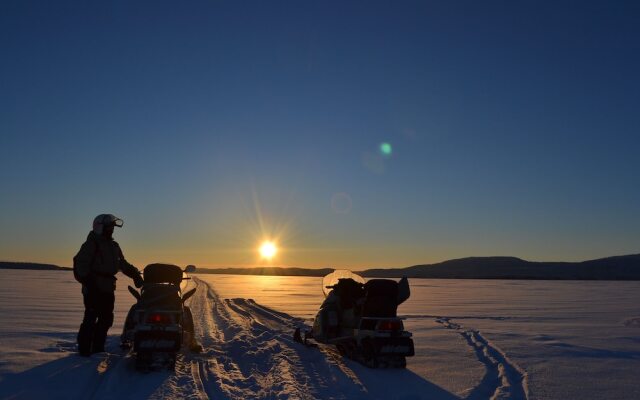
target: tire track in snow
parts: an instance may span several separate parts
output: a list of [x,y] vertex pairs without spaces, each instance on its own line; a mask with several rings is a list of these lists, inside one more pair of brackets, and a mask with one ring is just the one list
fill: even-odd
[[451,321],[450,317],[435,317],[435,321],[447,329],[455,331],[461,335],[474,350],[479,361],[485,365],[487,372],[478,386],[468,395],[466,399],[484,399],[489,395],[491,400],[498,399],[516,399],[528,400],[528,373],[510,359],[504,352],[485,338],[478,330],[470,329],[464,329],[461,325]]
[[161,398],[192,398],[191,391],[185,383],[185,374],[180,371],[181,362],[177,361],[175,372],[165,371],[157,371],[147,374],[136,371],[134,358],[131,354],[113,353],[107,353],[98,365],[98,384],[88,384],[86,388],[93,388],[90,394],[86,392],[82,397],[98,400],[114,399]]
[[[294,342],[292,338],[293,329],[303,323],[302,319],[295,318],[260,305],[251,299],[232,299],[224,301],[229,305],[231,309],[246,317],[251,323],[254,330],[258,333],[264,329],[276,331],[280,331],[278,337],[281,342],[286,344],[291,347],[300,348],[300,344]],[[344,364],[344,359],[333,346],[329,346],[321,345],[318,349],[330,363],[336,366],[340,371],[345,376],[362,391],[366,393],[366,389],[355,373]],[[306,351],[314,352],[313,348]],[[301,377],[305,379],[304,373]]]
[[270,309],[257,303],[252,299],[240,300],[247,304],[245,306],[249,308],[255,313],[253,314],[262,315],[274,320],[279,321],[282,325],[286,325],[294,329],[304,323],[305,320],[301,318],[296,318],[289,315],[285,313]]
[[293,341],[293,326],[300,326],[302,320],[257,304],[253,300],[237,299],[222,300],[208,284],[200,279],[194,278],[198,288],[190,303],[196,326],[196,334],[204,348],[203,354],[191,356],[191,375],[197,392],[204,398],[298,398],[302,399],[325,398],[361,398],[366,396],[366,389],[351,370],[345,366],[343,360],[327,356],[324,352],[308,348]]
[[191,373],[195,384],[197,388],[198,398],[200,400],[205,400],[209,398],[206,392],[203,382],[201,378],[201,368],[202,364],[195,361],[191,361],[190,366],[191,364]]
[[224,390],[228,385],[232,385],[232,366],[228,364],[226,368],[229,372],[220,376],[212,371],[221,368],[218,360],[224,360],[226,356],[224,350],[216,344],[223,343],[242,328],[228,323],[225,317],[226,310],[220,307],[218,299],[209,292],[208,287],[205,283],[194,277],[193,281],[197,286],[196,292],[188,302],[194,317],[194,326],[196,336],[203,348],[203,353],[192,357],[191,369],[193,378],[197,385],[203,392],[199,395],[203,398],[224,398],[229,397],[229,390]]

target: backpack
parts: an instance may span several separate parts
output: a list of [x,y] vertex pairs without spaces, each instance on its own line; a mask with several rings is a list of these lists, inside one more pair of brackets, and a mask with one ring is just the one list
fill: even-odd
[[[78,269],[77,254],[73,259],[73,270],[74,278],[80,283],[84,284],[86,279],[86,277],[81,277],[78,273]],[[95,250],[91,263],[92,266],[94,263],[96,258],[100,252],[98,243],[94,237],[93,239],[90,239],[94,242],[95,246]]]

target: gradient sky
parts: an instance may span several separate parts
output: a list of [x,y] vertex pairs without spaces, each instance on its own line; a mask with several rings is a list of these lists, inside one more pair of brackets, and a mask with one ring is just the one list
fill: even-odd
[[[99,212],[114,213],[126,222],[115,234],[128,259],[138,267],[157,261],[204,266],[245,266],[261,264],[255,249],[264,237],[276,238],[282,250],[272,264],[308,267],[399,267],[468,256],[511,255],[532,260],[581,260],[640,251],[640,4],[636,2],[556,2],[304,1],[80,2],[2,1],[0,11],[0,259],[54,263],[68,266]],[[391,155],[380,152],[382,142],[391,145]]]

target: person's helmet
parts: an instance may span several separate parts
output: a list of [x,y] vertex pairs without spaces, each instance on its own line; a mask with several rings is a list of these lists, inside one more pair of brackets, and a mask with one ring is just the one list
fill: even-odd
[[123,226],[123,220],[111,214],[101,214],[94,218],[93,225],[93,231],[95,234],[102,235],[104,227],[114,226],[121,227]]

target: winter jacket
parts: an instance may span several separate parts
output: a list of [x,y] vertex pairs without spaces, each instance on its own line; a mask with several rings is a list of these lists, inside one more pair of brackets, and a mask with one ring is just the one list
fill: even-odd
[[117,242],[112,239],[98,235],[91,231],[74,259],[74,263],[77,267],[77,273],[83,284],[83,291],[92,289],[96,289],[101,292],[108,293],[115,291],[117,278],[115,276],[119,270],[136,281],[142,281],[141,275],[137,268],[127,262]]

